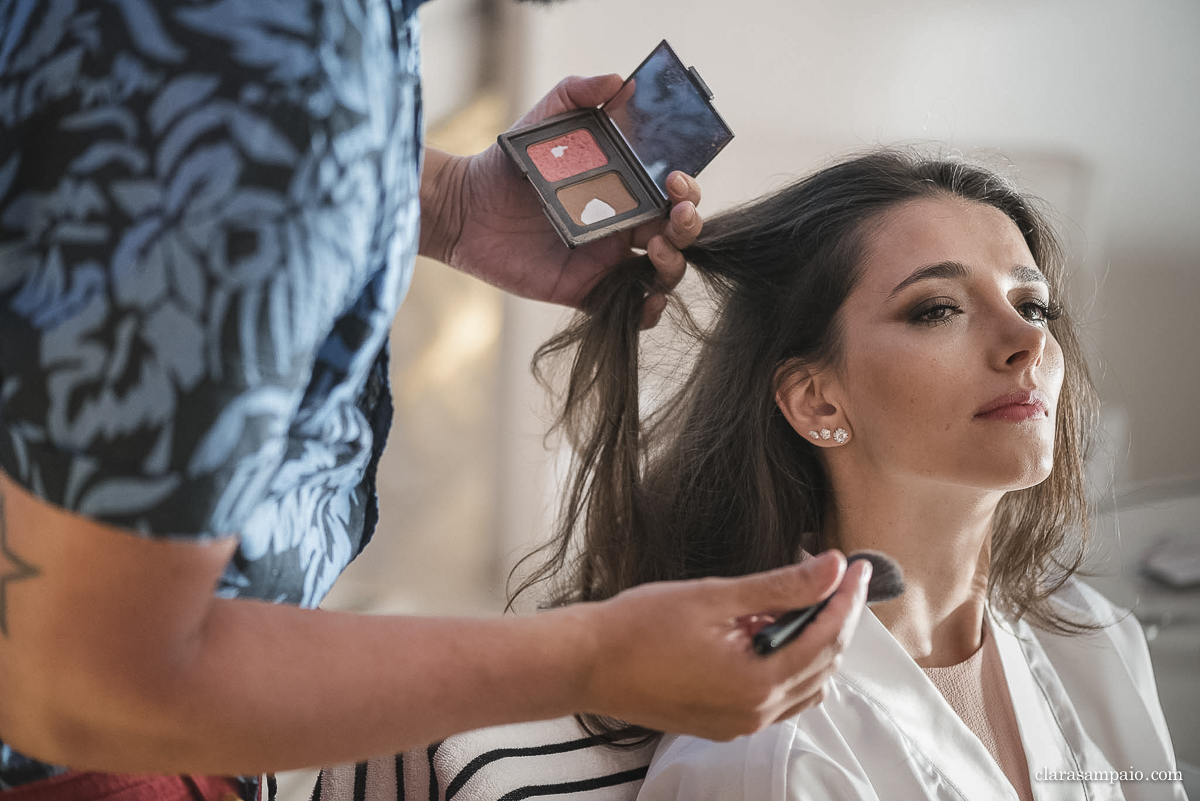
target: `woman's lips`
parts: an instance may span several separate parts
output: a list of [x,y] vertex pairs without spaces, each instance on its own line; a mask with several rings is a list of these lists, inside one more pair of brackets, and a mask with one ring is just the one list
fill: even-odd
[[1023,390],[998,397],[983,406],[976,414],[976,418],[1013,422],[1019,422],[1048,417],[1049,404],[1045,393],[1036,390]]

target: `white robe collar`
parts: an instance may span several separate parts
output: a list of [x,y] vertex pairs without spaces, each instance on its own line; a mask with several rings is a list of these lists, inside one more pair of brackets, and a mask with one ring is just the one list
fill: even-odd
[[[881,716],[891,719],[898,730],[964,798],[978,798],[979,788],[994,788],[994,798],[1016,801],[1017,794],[987,748],[979,741],[924,673],[873,614],[866,609],[845,658],[838,678],[875,705]],[[1038,769],[1112,772],[1113,767],[1086,734],[1054,669],[1027,624],[1007,625],[993,615],[991,628],[1000,655],[1031,775],[1031,784],[1035,801],[1116,801],[1124,798],[1119,784],[1049,781],[1037,780]]]

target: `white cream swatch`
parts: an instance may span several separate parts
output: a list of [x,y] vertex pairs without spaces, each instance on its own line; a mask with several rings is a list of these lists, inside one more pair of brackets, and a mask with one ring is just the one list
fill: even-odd
[[589,225],[616,215],[616,213],[612,206],[597,198],[592,198],[584,207],[580,215],[580,219],[584,225]]

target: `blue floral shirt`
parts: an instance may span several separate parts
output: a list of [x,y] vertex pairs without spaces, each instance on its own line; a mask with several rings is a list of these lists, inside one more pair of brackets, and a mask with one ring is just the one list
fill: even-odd
[[[54,504],[147,537],[197,540],[238,535],[239,546],[220,583],[218,594],[315,607],[370,536],[377,516],[373,477],[391,415],[386,342],[392,318],[410,279],[417,241],[421,111],[414,0],[0,0],[0,469],[29,490]],[[60,773],[0,745],[0,789]]]

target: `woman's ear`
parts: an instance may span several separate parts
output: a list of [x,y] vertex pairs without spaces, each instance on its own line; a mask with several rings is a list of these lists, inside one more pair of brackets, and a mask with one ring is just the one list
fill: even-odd
[[832,376],[826,371],[813,369],[795,360],[790,360],[777,367],[775,378],[775,399],[777,405],[793,429],[803,437],[820,444],[844,444],[849,438],[849,425],[838,405],[830,400]]

